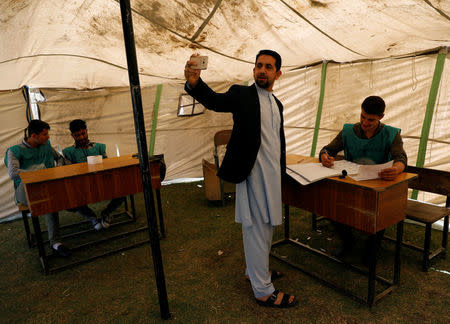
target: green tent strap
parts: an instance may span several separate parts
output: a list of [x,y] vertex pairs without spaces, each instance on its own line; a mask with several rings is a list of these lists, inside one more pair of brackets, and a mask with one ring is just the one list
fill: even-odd
[[326,75],[328,62],[324,61],[322,65],[321,77],[320,92],[319,101],[317,110],[315,126],[310,156],[313,157],[315,156],[316,149],[320,124],[322,111],[324,96],[325,91]]
[[156,98],[155,99],[153,111],[152,124],[151,134],[150,141],[149,155],[151,156],[154,154],[154,150],[156,133],[156,129],[158,116],[158,112],[159,108],[162,89],[162,83],[157,86]]
[[[440,83],[445,61],[447,50],[443,48],[439,53],[437,57],[434,73],[430,89],[427,105],[426,111],[423,123],[422,128],[418,152],[416,166],[419,167],[423,167],[424,165],[428,139],[435,106]],[[412,199],[417,199],[418,191],[414,190],[411,196]]]

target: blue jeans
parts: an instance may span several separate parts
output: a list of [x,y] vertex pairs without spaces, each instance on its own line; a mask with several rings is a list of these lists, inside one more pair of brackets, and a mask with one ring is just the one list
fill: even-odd
[[[48,234],[48,238],[51,246],[55,243],[59,242],[59,218],[58,213],[49,213],[44,215],[45,216]],[[22,204],[27,206],[28,204],[25,193],[24,186],[23,182],[21,182],[15,191],[15,196],[16,200]]]

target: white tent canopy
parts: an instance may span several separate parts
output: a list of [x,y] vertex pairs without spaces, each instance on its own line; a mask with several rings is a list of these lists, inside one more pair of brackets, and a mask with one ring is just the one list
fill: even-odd
[[[325,60],[341,62],[402,56],[450,45],[450,2],[437,0],[408,0],[386,1],[358,0],[339,1],[289,0],[190,0],[136,0],[131,2],[136,43],[142,86],[183,80],[182,72],[186,58],[195,50],[210,56],[210,67],[205,75],[208,81],[241,81],[249,78],[255,54],[259,49],[268,47],[279,52],[284,60],[284,70],[308,65]],[[128,79],[119,2],[114,0],[74,0],[70,1],[48,0],[3,0],[0,4],[0,71],[2,76],[0,90],[17,89],[23,85],[58,88],[96,88],[128,85]]]
[[[277,50],[283,58],[282,76],[273,90],[285,107],[285,124],[288,152],[308,155],[315,154],[336,135],[344,122],[358,122],[361,101],[372,93],[382,96],[387,104],[385,123],[401,128],[410,165],[423,158],[425,166],[450,170],[449,144],[450,140],[450,62],[445,48],[450,45],[450,1],[428,0],[373,1],[367,0],[332,1],[254,0],[175,0],[131,0],[135,37],[148,141],[154,141],[154,153],[164,153],[168,167],[167,179],[201,176],[201,158],[212,158],[212,136],[218,130],[231,127],[232,122],[229,114],[206,113],[195,117],[176,117],[178,99],[183,90],[185,62],[194,51],[209,56],[209,66],[201,77],[219,91],[225,91],[231,83],[251,82],[254,57],[261,48]],[[20,88],[26,86],[40,88],[47,100],[39,104],[42,119],[50,123],[52,144],[62,148],[72,143],[67,127],[70,120],[79,117],[87,121],[91,139],[107,144],[109,156],[115,156],[115,144],[119,145],[121,155],[137,151],[136,146],[119,2],[112,0],[74,0],[68,1],[46,0],[2,0],[0,4],[0,121],[0,152],[19,142],[26,124],[26,104]],[[12,185],[2,160],[0,167],[0,219],[15,212]]]

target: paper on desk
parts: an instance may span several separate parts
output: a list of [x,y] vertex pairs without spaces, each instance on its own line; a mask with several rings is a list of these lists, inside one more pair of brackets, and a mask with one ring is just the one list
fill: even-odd
[[[337,176],[341,173],[341,171],[332,169],[321,165],[321,163],[302,163],[296,164],[287,165],[287,170],[291,171],[291,172],[295,173],[302,178],[307,182],[306,184],[320,180],[328,177]],[[296,178],[302,185],[303,183]]]
[[357,181],[374,179],[380,178],[378,174],[381,170],[392,167],[393,163],[393,160],[383,164],[369,165],[360,165],[357,175],[353,175],[352,178]]
[[289,175],[298,182],[303,185],[307,185],[311,183],[311,182],[297,173],[287,168],[286,171],[287,174]]

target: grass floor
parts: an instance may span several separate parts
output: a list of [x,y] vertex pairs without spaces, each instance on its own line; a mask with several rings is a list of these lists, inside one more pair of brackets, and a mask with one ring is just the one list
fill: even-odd
[[[234,205],[232,199],[223,207],[206,201],[202,182],[165,186],[161,190],[167,238],[160,241],[170,310],[173,319],[166,321],[161,320],[150,244],[145,245],[66,270],[45,276],[42,271],[36,248],[28,249],[21,220],[0,224],[0,275],[0,323],[269,323],[450,323],[450,258],[437,258],[428,272],[421,272],[421,253],[403,248],[400,286],[374,306],[370,308],[322,284],[316,280],[276,259],[271,258],[271,268],[284,272],[284,276],[276,281],[276,287],[298,296],[299,304],[296,308],[280,310],[263,308],[255,303],[250,285],[244,278],[245,269],[240,226],[234,222]],[[323,258],[296,248],[279,247],[277,253],[338,284],[343,285],[364,298],[367,293],[367,279]],[[318,231],[311,230],[311,215],[291,208],[291,236],[316,248],[331,252],[338,246],[338,241],[331,225],[326,221],[321,223]],[[392,268],[394,245],[384,240],[377,270],[380,275],[390,279],[393,272]],[[147,224],[142,194],[136,196],[138,221],[134,223],[87,235],[104,238],[116,231]],[[76,253],[80,256],[148,238],[146,231]],[[404,239],[421,244],[423,240],[423,228],[406,223]],[[364,244],[364,236],[357,234],[358,242],[348,261],[359,265]],[[62,224],[78,219],[74,213],[60,212]],[[434,230],[432,246],[439,246],[441,233]],[[278,226],[275,232],[274,241],[283,237],[283,226]],[[100,203],[93,206],[98,213],[105,204]],[[69,246],[82,239],[72,239],[66,242]]]

